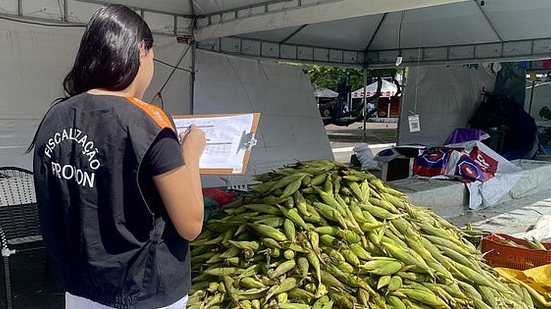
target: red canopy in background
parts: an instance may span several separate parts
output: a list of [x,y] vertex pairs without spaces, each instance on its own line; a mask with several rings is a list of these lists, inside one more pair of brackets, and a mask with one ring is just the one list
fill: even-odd
[[[395,96],[398,90],[395,84],[387,80],[383,79],[381,87],[381,97],[390,97]],[[377,91],[378,87],[378,82],[375,82],[365,87],[365,91],[367,92],[367,98],[375,95]],[[364,98],[364,88],[361,88],[351,93],[352,98]]]

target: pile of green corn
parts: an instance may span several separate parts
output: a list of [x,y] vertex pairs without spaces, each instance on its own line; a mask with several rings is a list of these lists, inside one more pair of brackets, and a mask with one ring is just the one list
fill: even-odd
[[244,199],[235,202],[227,208],[227,216],[222,219],[210,221],[199,238],[192,243],[192,269],[195,275],[188,304],[189,308],[421,308],[534,308],[533,303],[527,291],[520,286],[506,283],[488,266],[483,263],[481,253],[462,237],[461,231],[429,210],[410,205],[401,193],[385,185],[374,176],[331,161],[317,160],[304,162],[278,169],[257,177],[260,182]]

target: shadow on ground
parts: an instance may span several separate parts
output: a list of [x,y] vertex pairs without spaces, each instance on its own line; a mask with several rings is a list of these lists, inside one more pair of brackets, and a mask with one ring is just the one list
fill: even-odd
[[[48,268],[45,248],[15,254],[10,257],[10,268],[13,305],[13,309],[60,309],[64,308],[64,290],[57,270],[53,264]],[[6,308],[6,299],[4,286],[4,277],[2,276],[0,284],[0,308]]]
[[[378,144],[395,143],[397,138],[397,129],[396,124],[367,123],[367,125],[365,142],[369,144]],[[363,126],[355,123],[347,127],[340,127],[332,125],[326,127],[326,131],[330,141],[333,143],[358,143],[363,141]]]

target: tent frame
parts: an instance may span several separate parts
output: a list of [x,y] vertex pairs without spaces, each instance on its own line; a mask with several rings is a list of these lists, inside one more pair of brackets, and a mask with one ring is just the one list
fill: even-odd
[[[388,49],[382,50],[370,50],[370,47],[387,15],[383,14],[375,31],[364,50],[351,50],[286,43],[309,24],[304,24],[280,42],[252,39],[233,36],[201,41],[194,43],[192,54],[195,55],[195,47],[220,53],[284,61],[364,68],[368,65],[372,69],[395,67],[396,58],[400,52],[403,57],[403,65],[414,65],[467,64],[485,62],[533,60],[545,59],[551,57],[551,37],[508,41],[504,41],[482,7],[475,3],[496,36],[497,41],[471,44]],[[242,20],[264,14],[282,14],[291,9],[305,9],[314,5],[303,0],[272,0],[248,6],[202,15],[195,15],[193,1],[188,0],[192,11],[191,16],[137,7],[131,7],[142,15],[147,22],[148,13],[171,16],[174,22],[169,30],[155,33],[162,35],[192,37],[203,30],[205,26],[201,24],[201,20],[210,20],[213,24],[226,22],[223,16],[232,15],[230,21],[237,19]],[[17,13],[0,13],[0,19],[4,19],[57,26],[82,27],[82,23],[71,21],[69,11],[71,3],[82,2],[102,5],[109,2],[101,0],[63,0],[60,9],[60,16],[37,17],[25,15],[23,9],[24,3],[32,0],[17,0]],[[244,11],[262,10],[248,17],[239,15]],[[216,15],[222,18],[216,22],[212,20]],[[184,30],[181,29],[181,23],[185,23]],[[446,0],[450,2],[461,2],[457,0]],[[431,0],[424,0],[427,4]]]
[[[407,2],[400,0],[372,0],[367,7],[364,0],[333,0],[323,1],[301,0],[273,0],[242,7],[207,14],[198,17],[198,27],[196,35],[200,41],[221,37],[226,37],[259,31],[272,30],[288,27],[298,27],[307,23],[317,23],[370,15],[374,15],[397,11],[414,9],[439,5],[464,2],[473,0],[419,0]],[[271,25],[262,25],[257,21],[269,17]],[[227,27],[231,24],[235,27]]]
[[[109,1],[93,0],[63,0],[58,19],[55,15],[50,15],[42,17],[30,16],[25,14],[23,8],[27,2],[37,1],[35,0],[17,0],[17,8],[15,13],[8,13],[0,12],[0,19],[25,22],[39,25],[69,27],[85,27],[84,23],[72,21],[69,19],[70,4],[76,2],[95,4],[99,6],[102,5],[109,4]],[[188,29],[194,18],[192,15],[178,14],[167,12],[132,6],[128,6],[136,11],[147,21],[148,17],[148,13],[160,15],[169,16],[174,20],[173,24],[170,29],[165,32],[157,32],[153,31],[155,34],[173,36],[183,36],[192,34],[192,29]],[[180,28],[183,24],[185,31],[181,31]]]
[[[136,6],[128,5],[127,6],[135,10],[142,12],[142,16],[143,16],[143,12],[147,12],[165,15],[180,16],[188,19],[192,19],[196,17],[194,13],[193,12],[194,7],[192,1],[190,1],[190,7],[192,10],[192,14],[176,14],[172,12],[159,10],[149,9]],[[108,1],[102,0],[73,0],[71,1],[79,2],[95,4],[100,5],[105,5],[112,4]],[[62,0],[65,1],[63,2],[68,4],[69,0]],[[29,1],[27,0],[17,0],[20,1]]]
[[427,47],[379,50],[367,51],[367,61],[372,68],[386,68],[394,66],[396,58],[401,50],[403,58],[403,65],[418,65],[465,64],[485,62],[494,62],[498,61],[505,62],[532,60],[540,60],[551,56],[551,37],[545,38],[518,40],[503,42],[492,42],[486,43],[454,45]]
[[198,47],[202,49],[228,54],[251,57],[275,59],[285,61],[292,61],[310,63],[315,63],[350,66],[360,67],[363,65],[364,53],[360,51],[352,50],[323,48],[314,46],[293,44],[286,44],[278,42],[237,37],[224,37],[213,40],[203,41],[198,43]]

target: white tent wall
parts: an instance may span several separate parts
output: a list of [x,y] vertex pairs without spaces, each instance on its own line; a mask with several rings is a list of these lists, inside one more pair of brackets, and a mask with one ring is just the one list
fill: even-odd
[[[62,79],[69,70],[76,53],[83,29],[38,26],[0,20],[0,81],[0,166],[16,166],[31,168],[31,155],[22,155],[30,142],[40,119],[52,101],[62,95]],[[189,113],[189,74],[181,70],[177,70],[163,92],[165,108],[169,113]],[[156,36],[155,57],[169,63],[175,64],[187,45],[177,44],[175,38],[163,36]],[[145,99],[150,100],[169,75],[171,68],[157,62],[154,77]],[[189,53],[179,67],[189,68],[190,58]]]
[[[155,63],[155,72],[154,77],[147,91],[144,96],[144,100],[162,106],[164,110],[171,114],[189,114],[191,109],[190,100],[190,81],[191,77],[190,73],[180,69],[191,70],[191,65],[192,53],[189,45],[177,43],[175,38],[163,36],[156,36],[154,46],[155,58],[173,66],[175,66],[184,53],[186,54],[178,66],[179,69],[175,70],[173,75],[168,79],[174,68],[158,62]],[[163,105],[159,98],[155,96],[166,81],[167,83],[161,94]]]
[[[250,180],[251,176],[281,165],[299,160],[320,158],[334,159],[313,95],[314,91],[309,79],[300,68],[252,59],[226,55],[205,51],[197,51],[197,71],[195,89],[196,97],[193,111],[197,114],[222,113],[241,113],[260,112],[261,116],[256,137],[259,143],[253,148],[246,177],[230,177],[233,184],[244,184]],[[204,186],[224,185],[219,176],[204,177]]]
[[[484,87],[487,91],[492,91],[495,83],[495,75],[480,65],[477,69],[460,66],[436,66],[430,67],[411,68],[402,100],[398,142],[400,145],[416,143],[428,145],[442,145],[454,129],[466,127],[469,120],[483,98],[481,93]],[[419,114],[421,132],[409,132],[408,116]]]
[[[258,133],[259,144],[254,148],[249,169],[251,175],[296,160],[315,158],[332,158],[331,149],[315,104],[312,87],[309,80],[300,69],[271,62],[262,62],[252,59],[229,56],[198,50],[197,63],[197,78],[195,97],[195,113],[260,112],[262,116]],[[39,121],[51,102],[62,95],[62,79],[69,69],[75,56],[83,29],[39,26],[7,21],[0,21],[0,142],[0,166],[10,165],[31,168],[31,155],[22,155],[30,142]],[[190,110],[189,73],[177,69],[162,92],[164,107],[170,114],[188,114]],[[176,43],[175,37],[155,36],[155,58],[174,65],[189,46]],[[154,78],[145,97],[150,102],[169,76],[172,68],[156,62]],[[179,67],[189,69],[191,62],[191,51],[188,51]],[[160,104],[160,100],[156,98],[154,103]]]
[[4,21],[0,21],[0,77],[0,166],[18,166],[27,168],[31,167],[31,155],[22,155],[30,143],[38,122],[53,99],[61,96],[62,92],[61,81],[70,64],[67,60],[73,58],[83,29],[66,29],[39,27]]

